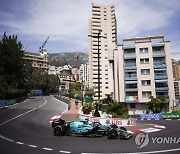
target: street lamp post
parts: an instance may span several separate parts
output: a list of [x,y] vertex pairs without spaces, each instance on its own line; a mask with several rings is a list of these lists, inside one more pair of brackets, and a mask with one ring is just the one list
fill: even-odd
[[[96,102],[96,107],[94,115],[96,117],[100,117],[100,115],[98,111],[98,104],[100,102],[100,46],[99,48],[100,44],[100,38],[104,36],[102,36],[100,35],[102,31],[101,29],[98,30],[98,34],[94,36],[95,35],[88,35],[94,38],[97,38],[98,40],[98,103]],[[106,38],[105,36],[104,38]]]
[[[87,35],[93,38],[97,38],[98,40],[98,103],[100,100],[100,47],[99,49],[100,43],[100,38],[104,36],[102,36],[100,35],[102,31],[100,28],[98,31],[98,34],[96,35]],[[104,38],[106,38],[105,36]]]
[[83,107],[84,100],[84,96],[83,92],[84,90],[83,79],[81,84],[82,96],[82,105]]
[[98,102],[100,102],[100,57],[99,48],[99,44],[100,34],[102,30],[99,30],[98,35]]

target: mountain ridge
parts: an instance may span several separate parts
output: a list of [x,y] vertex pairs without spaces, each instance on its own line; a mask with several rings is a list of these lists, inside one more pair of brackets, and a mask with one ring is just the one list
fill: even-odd
[[63,66],[67,64],[71,65],[72,67],[76,67],[77,63],[77,54],[79,57],[79,63],[78,65],[80,66],[82,64],[88,63],[88,53],[82,52],[62,52],[60,53],[50,53],[48,58],[49,62],[50,65],[53,66]]

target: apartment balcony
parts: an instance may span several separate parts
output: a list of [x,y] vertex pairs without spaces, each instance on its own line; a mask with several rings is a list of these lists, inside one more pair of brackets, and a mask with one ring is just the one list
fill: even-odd
[[168,91],[169,90],[168,86],[163,86],[165,87],[155,87],[155,90],[158,91]]
[[132,45],[123,45],[123,49],[135,49],[136,48],[134,44],[130,44]]
[[135,70],[136,68],[136,63],[129,63],[124,65],[124,69],[129,70]]
[[92,21],[92,27],[101,27],[101,22],[97,20],[93,20],[95,21]]
[[160,68],[166,68],[166,62],[154,62],[154,67],[155,69]]
[[133,75],[129,76],[125,76],[125,81],[132,81],[137,80],[137,75]]
[[165,52],[163,51],[158,51],[160,52],[153,51],[153,57],[165,57]]
[[164,47],[166,45],[163,43],[152,43],[152,47]]
[[134,103],[138,102],[138,96],[125,96],[125,102],[128,103]]
[[136,59],[136,54],[134,53],[129,54],[131,53],[125,53],[124,55],[124,59]]
[[168,78],[167,75],[168,74],[160,74],[156,73],[158,74],[155,73],[155,78],[154,76],[155,80],[163,80]]
[[[125,80],[125,84],[137,84],[137,80]],[[136,77],[136,79],[137,79],[137,78]]]
[[130,88],[126,88],[125,91],[128,92],[134,92],[138,91],[138,88],[136,87],[132,88],[134,87]]

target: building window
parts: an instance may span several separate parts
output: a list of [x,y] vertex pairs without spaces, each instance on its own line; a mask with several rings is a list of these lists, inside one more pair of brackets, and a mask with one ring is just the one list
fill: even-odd
[[141,60],[140,58],[140,63],[143,64],[148,64],[149,62],[149,58],[142,58]]
[[141,75],[149,75],[150,73],[150,69],[141,69]]
[[139,51],[140,49],[140,53],[148,53],[148,48],[140,48]]
[[108,87],[104,87],[107,89],[108,89]]
[[152,96],[151,91],[143,91],[142,94],[142,98],[150,98],[148,97]]
[[151,84],[151,80],[142,80],[141,83],[142,81],[142,86],[150,86]]

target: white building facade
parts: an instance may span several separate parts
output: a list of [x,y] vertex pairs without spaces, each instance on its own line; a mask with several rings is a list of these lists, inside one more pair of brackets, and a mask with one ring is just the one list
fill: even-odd
[[129,110],[129,114],[138,114],[145,113],[147,109],[147,105],[146,104],[149,100],[149,96],[160,97],[164,97],[167,103],[166,110],[173,110],[173,102],[175,99],[173,81],[172,65],[171,61],[170,42],[164,40],[164,36],[153,36],[151,37],[143,37],[128,39],[123,39],[123,44],[118,46],[114,51],[114,66],[115,98],[118,102],[126,102]]
[[79,82],[83,82],[87,85],[89,85],[89,65],[87,64],[81,64],[79,70]]
[[[117,33],[116,22],[115,9],[113,5],[100,5],[92,4],[92,17],[89,22],[89,29],[88,42],[89,48],[88,46],[89,52],[89,86],[93,88],[94,88],[95,92],[94,101],[98,100],[98,84],[100,84],[100,99],[104,98],[105,94],[109,94],[114,91],[113,72],[113,66],[111,62],[110,64],[110,55],[114,54],[113,53],[113,49],[116,47],[117,43]],[[98,52],[99,54],[99,68],[100,72],[98,72]],[[97,82],[99,78],[100,82]]]

